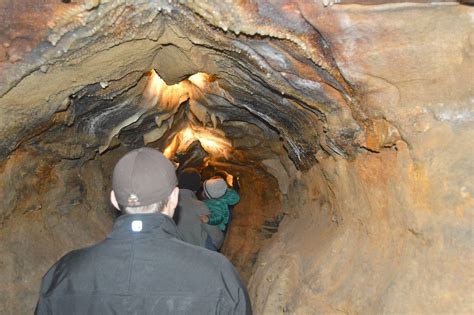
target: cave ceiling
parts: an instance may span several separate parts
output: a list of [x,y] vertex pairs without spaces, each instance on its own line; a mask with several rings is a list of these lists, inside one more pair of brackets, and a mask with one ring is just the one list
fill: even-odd
[[[307,169],[316,162],[316,154],[319,150],[349,159],[367,140],[367,130],[375,127],[362,108],[356,86],[347,81],[335,60],[333,48],[325,36],[332,27],[327,10],[338,1],[322,1],[311,5],[306,1],[263,1],[231,3],[220,1],[124,1],[23,1],[1,0],[0,17],[5,22],[0,37],[0,130],[3,139],[0,145],[0,159],[4,159],[20,145],[39,145],[65,158],[78,158],[101,152],[122,143],[133,147],[156,141],[167,143],[186,126],[223,130],[229,139],[262,138],[252,145],[258,146],[265,142],[281,142],[298,169]],[[327,22],[323,29],[315,25],[318,19]],[[363,4],[379,4],[385,1],[363,1]],[[201,80],[193,79],[194,74],[202,74]],[[64,150],[62,146],[72,146],[75,150]],[[381,124],[380,129],[394,128]]]

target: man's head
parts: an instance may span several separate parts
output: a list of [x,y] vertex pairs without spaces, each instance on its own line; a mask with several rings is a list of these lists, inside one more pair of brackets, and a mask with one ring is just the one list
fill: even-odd
[[172,217],[177,204],[179,191],[177,187],[177,180],[174,167],[170,161],[159,151],[149,148],[144,147],[132,151],[128,153],[119,160],[113,171],[111,199],[112,204],[119,210],[124,210],[128,213],[150,213],[161,212]]
[[178,179],[178,185],[180,189],[187,189],[195,192],[199,190],[201,183],[201,177],[199,172],[194,168],[186,168],[179,174]]

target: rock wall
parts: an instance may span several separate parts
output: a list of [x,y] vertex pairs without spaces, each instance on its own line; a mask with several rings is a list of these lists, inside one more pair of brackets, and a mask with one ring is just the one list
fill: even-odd
[[89,161],[83,164],[76,160],[62,160],[29,148],[15,151],[1,168],[0,189],[0,207],[1,211],[0,224],[0,314],[31,314],[36,304],[41,278],[53,263],[68,251],[90,245],[104,238],[111,228],[114,213],[108,204],[105,182],[109,181],[103,174],[101,164],[97,161]]
[[[474,167],[471,155],[474,150],[474,55],[474,7],[446,1],[391,2],[375,0],[353,1],[163,1],[128,0],[114,1],[39,1],[30,6],[13,0],[0,0],[0,18],[6,23],[0,34],[0,237],[0,313],[32,313],[41,275],[63,252],[92,243],[104,237],[114,216],[107,203],[108,177],[115,160],[126,150],[149,142],[162,149],[189,124],[233,140],[233,151],[213,161],[268,172],[245,176],[257,189],[244,188],[252,197],[241,204],[224,250],[248,280],[256,314],[295,313],[473,313],[473,249]],[[208,72],[206,88],[194,98],[185,93],[165,99],[151,93],[151,102],[146,97],[153,69],[168,83],[190,84],[190,74]],[[270,173],[271,190],[264,187]],[[255,263],[256,255],[263,243],[264,249]]]
[[279,222],[284,214],[282,203],[282,197],[277,185],[277,181],[271,176],[259,169],[247,167],[239,172],[234,172],[235,176],[239,176],[241,201],[233,208],[233,218],[226,235],[226,238],[221,251],[233,264],[237,269],[244,283],[248,283],[250,277],[253,272],[254,266],[260,251],[264,245],[266,240],[270,238],[278,229]]
[[356,6],[338,7],[312,20],[335,49],[337,63],[351,83],[362,91],[361,106],[368,115],[378,118],[370,123],[365,144],[367,151],[350,161],[319,155],[318,165],[291,186],[289,196],[292,201],[289,208],[298,210],[284,219],[279,232],[258,258],[256,272],[250,281],[254,308],[258,314],[272,314],[284,312],[300,314],[327,313],[372,314],[390,313],[443,314],[467,314],[473,312],[472,282],[474,278],[472,225],[474,212],[473,184],[474,164],[470,152],[474,152],[474,111],[472,39],[472,8],[451,5],[435,7],[389,4],[375,8]]
[[[352,314],[411,313],[424,314],[441,313],[465,314],[472,311],[472,219],[472,197],[461,192],[451,200],[443,203],[439,202],[439,190],[430,184],[440,180],[429,176],[423,167],[414,163],[406,143],[398,142],[396,151],[388,151],[377,154],[367,153],[350,162],[325,156],[319,160],[321,168],[316,167],[294,182],[289,192],[290,202],[289,207],[296,211],[285,217],[277,234],[264,247],[256,264],[256,271],[250,281],[250,290],[255,311],[259,314],[289,313],[293,314],[339,313]],[[458,205],[452,203],[457,196]]]

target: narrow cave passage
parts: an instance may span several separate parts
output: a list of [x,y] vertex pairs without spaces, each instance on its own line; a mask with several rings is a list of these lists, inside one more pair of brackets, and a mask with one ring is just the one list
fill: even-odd
[[224,254],[232,262],[239,272],[244,282],[247,283],[250,277],[257,258],[258,253],[264,244],[264,241],[270,239],[273,234],[277,232],[279,223],[284,215],[284,209],[283,204],[284,197],[280,192],[276,178],[263,169],[253,165],[240,166],[224,162],[212,162],[208,164],[214,171],[211,172],[207,171],[208,175],[204,174],[204,178],[222,171],[232,175],[236,180],[237,188],[241,198],[240,202],[233,208],[232,220],[228,227],[224,244],[220,252]]
[[236,207],[222,251],[237,268],[248,287],[255,314],[461,314],[472,313],[474,175],[473,91],[474,46],[472,1],[400,1],[366,0],[319,1],[121,0],[22,1],[0,0],[0,128],[0,314],[32,314],[42,276],[54,261],[70,250],[90,245],[106,237],[117,214],[109,202],[112,168],[121,156],[135,148],[146,146],[158,149],[182,168],[186,166],[223,170],[239,178],[242,200]]
[[[177,172],[188,167],[196,168],[201,172],[202,180],[207,179],[217,174],[225,173],[235,180],[228,180],[230,185],[235,185],[241,197],[240,201],[233,210],[233,218],[228,227],[224,244],[220,252],[229,258],[239,272],[244,282],[248,282],[257,259],[258,253],[266,240],[270,239],[278,230],[279,223],[285,214],[284,201],[286,197],[281,192],[277,178],[269,173],[269,170],[262,165],[258,165],[251,161],[241,161],[237,164],[231,160],[227,160],[221,152],[222,148],[216,148],[217,144],[211,145],[211,151],[206,152],[200,142],[211,144],[211,138],[201,138],[197,140],[189,134],[189,130],[184,131],[185,138],[178,136],[178,140],[173,139],[168,147],[163,150],[178,165]],[[119,148],[98,158],[104,169],[111,170],[119,157],[127,152],[128,148]],[[111,182],[105,182],[106,191],[111,189]],[[217,153],[220,158],[216,159],[211,155]],[[171,152],[172,146],[177,150],[183,150]]]

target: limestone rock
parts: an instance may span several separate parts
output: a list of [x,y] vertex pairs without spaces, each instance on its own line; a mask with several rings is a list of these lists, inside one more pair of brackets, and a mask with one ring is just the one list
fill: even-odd
[[179,147],[175,140],[187,128],[199,129],[204,136],[191,148],[182,164],[223,168],[241,179],[242,202],[237,209],[223,250],[248,282],[256,314],[371,313],[472,313],[472,224],[474,204],[473,133],[474,7],[450,1],[388,1],[384,0],[342,1],[146,1],[76,1],[72,3],[46,1],[0,1],[0,139],[0,313],[32,313],[41,276],[56,259],[69,250],[95,242],[108,232],[114,214],[107,210],[107,197],[113,165],[127,150],[147,144],[165,151]]

